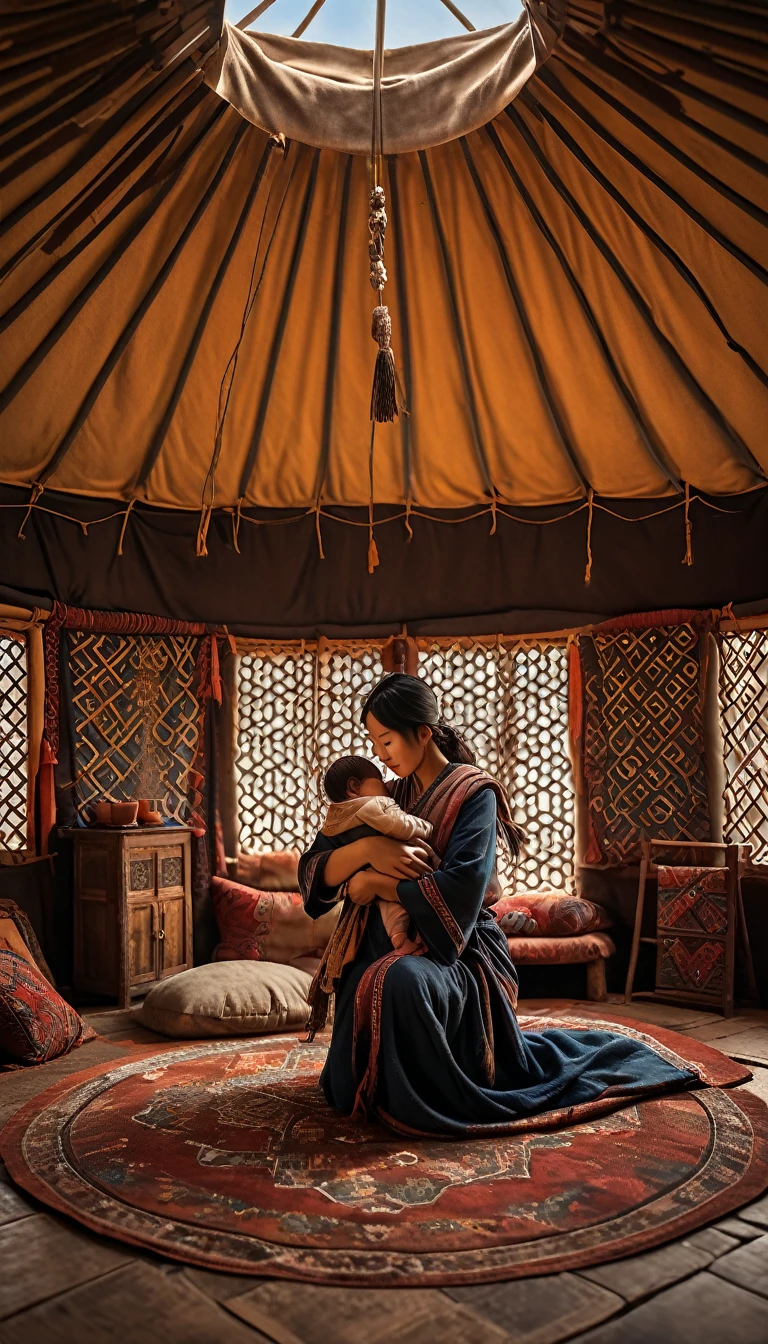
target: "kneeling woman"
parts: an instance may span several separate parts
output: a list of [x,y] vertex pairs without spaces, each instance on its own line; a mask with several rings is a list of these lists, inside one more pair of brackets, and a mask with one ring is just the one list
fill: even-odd
[[[502,786],[476,767],[467,744],[440,718],[435,696],[419,678],[392,673],[370,692],[361,715],[378,759],[399,777],[394,794],[399,805],[433,823],[434,854],[420,842],[409,844],[369,835],[339,848],[320,834],[299,865],[306,913],[316,918],[342,897],[345,909],[313,987],[314,1025],[322,1025],[324,994],[335,989],[336,1005],[332,1039],[321,1083],[329,1103],[346,1114],[370,1115],[403,1132],[461,1134],[504,1131],[527,1116],[587,1105],[590,1111],[614,1108],[619,1100],[691,1084],[698,1076],[641,1042],[609,1031],[555,1030],[522,1033],[516,1020],[517,978],[504,935],[482,902],[494,871],[497,830],[516,852],[520,841]],[[394,953],[374,898],[401,902],[427,949],[423,955]]]

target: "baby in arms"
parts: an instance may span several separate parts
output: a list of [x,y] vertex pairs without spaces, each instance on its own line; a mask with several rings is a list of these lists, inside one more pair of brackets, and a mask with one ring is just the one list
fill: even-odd
[[[398,841],[429,840],[432,834],[432,823],[403,811],[390,796],[379,769],[364,757],[351,756],[339,759],[330,766],[324,777],[324,789],[330,803],[321,832],[337,844],[347,844],[376,832]],[[377,898],[375,902],[394,950],[405,952],[424,951],[424,945],[418,934],[416,941],[409,938],[410,915],[400,903]]]

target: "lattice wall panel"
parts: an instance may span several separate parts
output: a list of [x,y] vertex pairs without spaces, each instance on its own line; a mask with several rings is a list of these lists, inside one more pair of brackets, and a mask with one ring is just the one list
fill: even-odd
[[240,844],[246,851],[263,851],[304,846],[311,832],[311,818],[315,813],[310,801],[310,783],[314,770],[314,737],[316,660],[314,648],[306,650],[266,650],[239,657],[238,705],[239,713],[237,773],[239,786]]
[[[321,778],[330,762],[342,754],[371,753],[359,716],[363,698],[382,674],[380,650],[375,644],[333,645],[323,643],[318,647],[273,646],[241,655],[239,677],[239,739],[240,843],[244,849],[256,851],[305,845],[319,827],[325,806],[321,793]],[[466,734],[482,766],[505,784],[516,804],[516,816],[530,838],[518,872],[518,886],[564,885],[573,874],[574,823],[573,796],[567,748],[567,659],[561,646],[487,646],[467,640],[448,647],[422,642],[419,653],[419,673],[437,693],[445,717]],[[502,860],[501,879],[508,883],[512,875]]]
[[4,848],[17,849],[26,847],[27,765],[27,715],[26,648],[24,642],[0,636],[0,845]]
[[[450,648],[426,644],[420,651],[419,672],[438,695],[444,717],[465,734],[481,766],[505,785],[515,805],[515,817],[529,837],[515,877],[518,888],[531,889],[550,885],[562,889],[574,874],[574,798],[568,748],[567,717],[568,681],[566,649],[557,645],[482,645],[462,640]],[[500,877],[506,885],[513,877],[500,849]]]
[[752,862],[768,864],[768,630],[755,630],[739,634],[724,634],[721,647],[720,694],[725,776],[726,837],[731,841],[752,844]]

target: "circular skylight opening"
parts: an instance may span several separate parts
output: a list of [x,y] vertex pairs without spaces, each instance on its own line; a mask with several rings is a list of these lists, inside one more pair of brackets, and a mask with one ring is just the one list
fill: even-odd
[[[274,0],[249,26],[258,31],[284,35],[296,34],[307,40],[362,49],[373,49],[376,7],[374,0],[304,0]],[[385,44],[389,49],[459,35],[467,30],[467,23],[477,31],[513,21],[522,9],[521,0],[452,0],[448,5],[442,0],[387,0]],[[231,24],[238,24],[257,7],[257,0],[226,0],[225,17]],[[458,11],[467,22],[463,24],[453,11]]]

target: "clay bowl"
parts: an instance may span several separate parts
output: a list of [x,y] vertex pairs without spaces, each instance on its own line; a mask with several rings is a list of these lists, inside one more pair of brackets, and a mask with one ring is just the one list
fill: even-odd
[[148,810],[141,814],[140,812],[139,819],[140,824],[157,826],[162,824],[162,817],[159,811]]
[[111,824],[112,816],[111,817],[112,806],[111,801],[103,800],[96,803],[94,808],[95,822],[101,825],[107,825]]
[[111,808],[111,825],[125,827],[135,824],[138,812],[138,802],[122,802],[112,803]]

